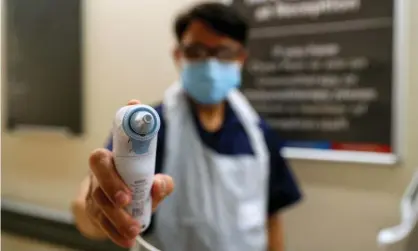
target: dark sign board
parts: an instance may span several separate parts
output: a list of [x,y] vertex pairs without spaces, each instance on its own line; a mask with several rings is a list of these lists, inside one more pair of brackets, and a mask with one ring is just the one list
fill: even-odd
[[245,15],[251,25],[250,36],[248,45],[250,56],[245,67],[242,91],[262,117],[284,138],[287,148],[302,149],[316,149],[341,152],[393,154],[394,150],[393,106],[395,101],[393,97],[394,83],[394,24],[395,8],[393,0],[242,0],[235,0],[231,5]]
[[67,0],[63,1],[51,0],[4,0],[6,21],[6,25],[4,54],[6,55],[6,70],[7,112],[7,128],[12,130],[21,126],[53,128],[64,128],[75,134],[82,134],[82,31],[81,0]]

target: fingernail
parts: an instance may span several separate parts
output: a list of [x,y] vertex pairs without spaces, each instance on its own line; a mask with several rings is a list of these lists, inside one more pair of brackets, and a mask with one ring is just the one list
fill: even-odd
[[120,191],[116,193],[115,197],[116,203],[120,204],[121,205],[125,205],[129,203],[129,197],[125,192],[121,191]]
[[130,237],[134,237],[138,235],[139,235],[140,230],[139,229],[137,226],[133,226],[129,228],[129,233]]
[[164,179],[160,179],[158,180],[160,192],[160,196],[163,197],[166,195],[166,183]]

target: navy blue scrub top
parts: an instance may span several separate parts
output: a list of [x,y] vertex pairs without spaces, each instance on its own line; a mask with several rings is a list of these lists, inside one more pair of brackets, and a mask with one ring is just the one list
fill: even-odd
[[[297,202],[301,199],[301,194],[296,181],[284,158],[280,155],[281,143],[274,131],[263,121],[260,122],[260,127],[264,133],[264,137],[270,153],[270,166],[268,204],[268,214],[271,215],[284,208]],[[193,111],[194,120],[202,142],[215,151],[221,154],[232,155],[254,154],[248,137],[243,126],[229,105],[227,105],[224,123],[220,130],[215,132],[209,132],[205,131],[197,118],[196,113]],[[163,163],[165,136],[165,123],[161,118],[161,127],[158,134],[156,165],[156,173],[164,173]],[[162,119],[163,117],[162,111],[163,104],[154,107]],[[106,148],[112,151],[112,138]]]

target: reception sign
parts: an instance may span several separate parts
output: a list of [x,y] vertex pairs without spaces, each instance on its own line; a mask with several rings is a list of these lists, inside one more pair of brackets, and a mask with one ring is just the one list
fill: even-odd
[[299,158],[386,163],[394,163],[396,159],[396,105],[397,101],[396,90],[399,84],[396,77],[395,18],[396,14],[393,0],[284,0],[280,1],[254,0],[232,1],[232,6],[245,15],[251,23],[250,38],[248,46],[250,55],[245,68],[242,90],[255,108],[279,134],[285,141],[284,153],[289,157]]

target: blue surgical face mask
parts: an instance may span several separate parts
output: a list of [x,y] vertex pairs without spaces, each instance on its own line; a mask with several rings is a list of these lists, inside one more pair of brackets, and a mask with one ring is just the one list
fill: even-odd
[[195,62],[184,62],[182,68],[181,79],[183,87],[190,96],[196,101],[202,104],[216,104],[225,100],[230,91],[240,86],[241,82],[241,68],[239,63],[233,62],[224,62],[214,59]]

